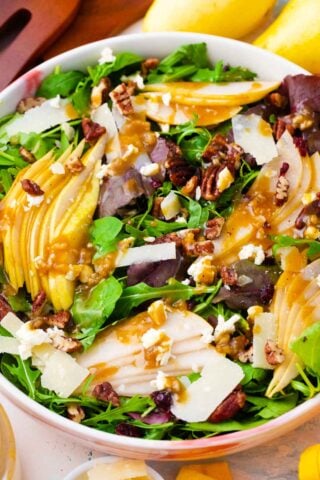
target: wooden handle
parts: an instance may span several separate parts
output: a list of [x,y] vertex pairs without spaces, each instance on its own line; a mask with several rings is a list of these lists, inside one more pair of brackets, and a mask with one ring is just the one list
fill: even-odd
[[[0,17],[0,33],[4,41],[4,45],[0,45],[0,63],[1,67],[0,74],[0,90],[6,86],[14,79],[35,59],[53,42],[70,23],[76,14],[80,0],[54,0],[54,2],[31,0],[26,1],[24,0],[1,0]],[[12,41],[13,32],[10,29],[10,23],[14,25],[15,19],[23,16],[26,22],[22,29]]]
[[44,58],[47,59],[60,53],[83,44],[98,40],[118,34],[127,27],[141,18],[142,18],[148,8],[153,0],[83,0],[79,9],[77,16],[66,32],[45,52]]

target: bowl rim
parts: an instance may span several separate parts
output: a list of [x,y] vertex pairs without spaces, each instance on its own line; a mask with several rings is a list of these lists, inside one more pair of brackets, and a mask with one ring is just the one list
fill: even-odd
[[[72,436],[76,435],[80,439],[85,442],[98,442],[97,448],[111,445],[116,448],[129,448],[155,454],[160,449],[165,452],[176,451],[187,451],[191,448],[198,451],[210,449],[237,446],[237,452],[251,447],[254,440],[256,445],[271,439],[278,435],[279,426],[283,428],[281,434],[293,429],[320,413],[320,394],[308,400],[281,416],[256,427],[212,437],[187,440],[153,440],[127,437],[97,430],[71,421],[51,411],[28,396],[20,390],[0,373],[0,390],[8,399],[25,412],[59,430]],[[64,52],[36,66],[18,78],[0,93],[0,102],[4,101],[8,96],[14,95],[15,91],[22,87],[29,74],[39,71],[46,74],[63,60],[64,65],[68,60],[81,54],[93,52],[112,44],[126,45],[142,39],[155,40],[165,38],[170,45],[170,39],[181,39],[181,44],[203,41],[231,47],[235,44],[241,49],[257,53],[267,62],[276,61],[289,71],[293,70],[297,73],[310,74],[306,70],[290,61],[273,53],[253,45],[229,38],[205,34],[182,32],[160,32],[158,33],[138,33],[108,38],[86,44]]]

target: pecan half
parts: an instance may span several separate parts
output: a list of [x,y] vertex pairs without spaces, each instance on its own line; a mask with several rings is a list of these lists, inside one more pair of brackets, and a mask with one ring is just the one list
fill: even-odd
[[238,276],[234,268],[225,266],[222,266],[220,270],[220,275],[224,284],[230,286],[237,285],[238,277]]
[[282,95],[278,92],[274,92],[269,94],[268,98],[271,104],[277,107],[278,108],[283,109],[287,106],[288,102],[288,98],[286,96]]
[[115,88],[109,95],[117,107],[121,114],[126,115],[133,114],[134,111],[130,96],[133,94],[132,87],[133,86],[129,86],[124,83],[122,83]]
[[44,308],[47,300],[46,294],[44,290],[40,290],[36,296],[33,301],[32,306],[31,314],[36,317],[42,314]]
[[196,257],[204,255],[212,254],[214,250],[214,246],[211,240],[205,240],[203,241],[196,241],[193,243],[189,243],[183,242],[183,248],[186,255],[192,257]]
[[191,177],[183,187],[181,190],[181,192],[182,194],[190,197],[193,198],[196,192],[196,189],[198,185],[199,181],[199,177],[196,175],[195,175]]
[[32,108],[39,106],[47,100],[46,98],[42,97],[27,97],[21,100],[20,100],[16,108],[17,112],[22,114],[31,109]]
[[219,217],[212,219],[207,222],[204,232],[206,239],[211,240],[218,238],[220,236],[225,220],[223,217]]
[[60,311],[52,315],[40,316],[32,320],[32,328],[41,328],[45,329],[49,327],[57,327],[66,330],[72,328],[72,319],[71,315],[69,311]]
[[277,206],[281,206],[286,202],[288,198],[288,194],[290,186],[288,179],[285,176],[289,168],[289,164],[287,162],[283,162],[283,163],[280,169],[280,174],[276,185],[275,202]]
[[201,195],[205,200],[212,201],[216,200],[220,195],[220,193],[216,185],[217,181],[217,176],[220,169],[225,168],[218,165],[211,164],[208,168],[203,171],[203,176],[201,186]]
[[284,361],[285,357],[283,350],[273,341],[272,340],[268,340],[265,345],[265,353],[267,361],[270,365],[278,365],[282,363]]
[[20,147],[19,150],[19,152],[24,161],[25,161],[30,164],[34,163],[36,160],[35,156],[28,150],[24,147]]
[[77,423],[81,423],[81,422],[85,417],[85,413],[82,407],[78,405],[74,404],[72,404],[67,407],[67,415],[69,419]]
[[99,138],[105,133],[106,133],[106,128],[93,121],[89,118],[83,118],[82,121],[82,128],[86,141],[90,142],[94,142],[95,141]]
[[242,387],[240,385],[235,388],[231,394],[223,400],[223,401],[213,412],[208,419],[208,421],[214,423],[218,423],[229,419],[234,417],[245,405],[246,397],[245,393],[242,391]]
[[109,382],[103,382],[103,383],[96,385],[93,390],[93,395],[99,400],[111,403],[114,406],[119,406],[120,404],[120,400],[119,396],[112,386]]
[[102,104],[106,102],[108,95],[112,88],[110,79],[107,77],[102,77],[97,85],[92,88],[90,102],[91,100],[91,106],[92,108],[96,108],[100,106]]
[[155,69],[159,65],[160,61],[158,58],[152,57],[145,60],[141,63],[141,72],[143,77],[146,77],[149,73],[151,70]]
[[28,194],[34,196],[40,196],[44,194],[44,192],[37,183],[29,179],[22,179],[21,182],[22,189]]
[[52,344],[55,348],[64,352],[71,353],[73,353],[81,351],[83,347],[82,346],[81,342],[79,340],[61,335],[53,335],[52,338]]
[[182,187],[195,175],[196,171],[195,167],[191,165],[183,158],[181,149],[172,140],[167,140],[166,142],[167,148],[168,146],[167,158],[165,162],[165,167],[168,173],[170,181],[172,182],[174,186],[178,186]]
[[244,154],[244,150],[238,145],[234,142],[229,141],[227,138],[220,134],[217,134],[211,141],[202,155],[203,159],[208,162],[211,162],[215,165],[220,165],[223,163],[229,167],[229,165],[233,165],[237,170],[240,165],[241,158]]
[[11,307],[4,296],[1,293],[0,295],[0,320],[2,320],[8,313],[13,311]]

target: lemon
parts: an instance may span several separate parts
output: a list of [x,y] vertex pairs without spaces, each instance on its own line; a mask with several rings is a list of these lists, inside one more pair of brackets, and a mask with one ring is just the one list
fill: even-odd
[[320,73],[320,0],[290,0],[275,21],[255,40],[254,44],[258,46],[272,51],[287,58],[292,61],[300,65],[313,73]]
[[275,0],[155,0],[148,11],[144,19],[143,26],[144,31],[182,31],[207,33],[234,38],[241,38],[257,28],[263,21],[275,4]]
[[303,451],[300,457],[299,468],[299,480],[320,480],[320,444],[316,444],[307,448],[307,449]]

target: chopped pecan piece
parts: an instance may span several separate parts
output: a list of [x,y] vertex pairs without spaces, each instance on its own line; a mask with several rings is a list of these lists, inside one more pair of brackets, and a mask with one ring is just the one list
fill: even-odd
[[24,161],[25,161],[30,164],[34,163],[36,160],[35,156],[28,150],[24,147],[20,147],[19,150],[19,152]]
[[267,361],[270,365],[278,365],[282,363],[284,361],[285,357],[283,350],[273,341],[272,340],[268,340],[265,345],[265,353]]
[[212,254],[214,250],[214,246],[211,240],[205,240],[203,241],[196,241],[193,243],[189,243],[183,242],[183,247],[185,254],[192,257],[196,257],[204,255]]
[[133,114],[134,111],[130,96],[133,94],[132,86],[133,85],[129,86],[124,83],[122,83],[115,88],[109,95],[117,107],[121,114],[126,115]]
[[141,63],[141,72],[143,77],[146,77],[149,73],[151,70],[155,69],[159,65],[160,61],[158,58],[152,57],[147,59]]
[[46,98],[42,97],[27,97],[21,100],[20,100],[16,108],[16,111],[21,114],[22,114],[31,109],[35,107],[39,106],[47,100]]
[[109,382],[103,382],[103,383],[96,385],[93,390],[93,395],[99,400],[111,403],[114,406],[119,406],[120,404],[120,400],[119,396],[112,386]]
[[183,187],[181,190],[181,193],[185,195],[193,198],[195,194],[199,181],[199,177],[196,175],[195,175],[191,177]]
[[99,138],[105,133],[106,133],[106,128],[93,121],[89,118],[83,118],[82,121],[82,127],[85,139],[89,142],[93,142],[97,140]]
[[78,405],[74,404],[70,404],[67,408],[67,414],[69,419],[77,423],[81,423],[81,422],[85,417],[85,413],[82,407]]
[[246,394],[242,391],[242,387],[240,385],[234,389],[229,396],[225,398],[222,402],[209,417],[208,421],[214,423],[218,423],[232,418],[244,407],[246,399]]
[[4,296],[1,293],[0,295],[0,320],[2,320],[8,313],[13,311],[11,307]]
[[21,182],[22,189],[28,194],[34,196],[40,196],[44,194],[44,192],[37,183],[29,179],[22,179]]
[[64,351],[62,352],[73,353],[78,352],[82,350],[82,345],[80,341],[76,339],[62,335],[58,334],[59,335],[53,335],[52,338],[52,345],[59,350]]
[[178,186],[182,187],[195,175],[196,171],[195,167],[191,165],[183,158],[181,149],[172,140],[167,140],[166,144],[168,148],[167,154],[167,158],[165,162],[165,167],[168,173],[170,181],[172,182],[174,186]]
[[239,356],[241,356],[245,350],[249,342],[245,335],[239,335],[230,339],[229,346],[230,350],[228,354],[233,360],[239,360]]
[[278,108],[282,109],[286,107],[288,103],[288,99],[286,96],[282,95],[278,92],[274,92],[270,94],[269,93],[268,99],[269,97],[270,103]]
[[154,200],[152,208],[152,216],[159,219],[161,218],[164,219],[161,208],[161,204],[163,200],[163,197],[156,197]]
[[84,166],[79,156],[75,154],[71,154],[71,155],[67,160],[65,164],[66,169],[72,174],[77,174],[81,172],[84,168]]
[[32,305],[32,309],[31,312],[33,317],[36,317],[42,314],[47,299],[46,294],[44,290],[40,290],[33,301]]
[[234,268],[225,266],[222,266],[220,270],[220,274],[224,285],[232,286],[237,284],[238,278],[238,276]]
[[206,239],[211,240],[218,238],[220,236],[225,220],[223,217],[218,217],[213,219],[212,219],[207,222],[206,227],[204,232]]
[[205,200],[214,201],[221,195],[216,185],[218,172],[222,168],[218,165],[211,164],[208,168],[204,170],[203,175],[201,186],[201,195]]
[[305,108],[300,111],[292,115],[292,124],[295,128],[299,128],[302,131],[306,130],[314,125],[315,118],[313,112],[308,109]]
[[49,315],[36,317],[36,318],[32,320],[32,328],[41,328],[45,329],[49,327],[57,327],[66,330],[72,327],[72,320],[71,315],[69,311],[60,311],[56,313],[51,315]]
[[292,136],[295,130],[295,129],[291,123],[291,120],[284,117],[282,118],[278,118],[274,126],[273,130],[276,140],[279,140],[282,135],[286,129]]
[[244,154],[244,150],[240,146],[233,142],[228,141],[228,139],[221,134],[217,134],[212,140],[204,152],[202,156],[205,161],[211,162],[215,165],[219,165],[223,164],[232,165],[237,169],[239,168],[240,164],[241,158]]
[[288,194],[290,185],[288,180],[285,176],[289,168],[289,164],[287,162],[283,162],[283,163],[280,169],[280,174],[276,185],[275,202],[277,206],[281,206],[286,202],[288,198]]
[[106,102],[108,95],[112,88],[110,79],[107,77],[102,77],[97,85],[92,88],[91,95],[91,106],[92,108],[96,108],[100,106],[102,104]]

